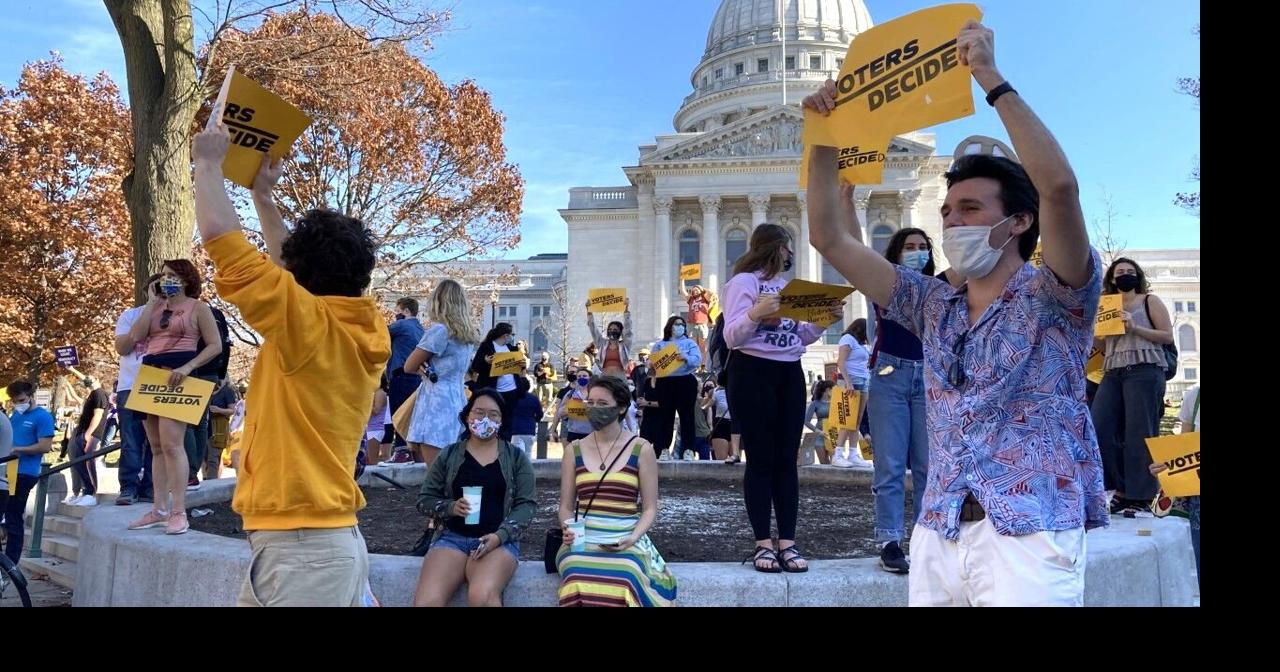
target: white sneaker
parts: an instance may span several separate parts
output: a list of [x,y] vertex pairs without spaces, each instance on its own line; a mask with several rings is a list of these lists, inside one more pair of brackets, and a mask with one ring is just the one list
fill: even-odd
[[691,450],[685,450],[682,457],[684,461],[692,461],[696,460],[696,453]]
[[842,451],[838,451],[831,461],[831,466],[839,468],[850,468],[854,466],[852,462],[847,459]]
[[82,497],[81,495],[77,495],[73,493],[69,495],[61,501],[61,503],[71,505]]
[[672,459],[669,450],[664,450],[659,456],[659,461],[669,461]]
[[98,502],[96,496],[86,494],[71,502],[71,505],[75,506],[90,507],[97,506]]

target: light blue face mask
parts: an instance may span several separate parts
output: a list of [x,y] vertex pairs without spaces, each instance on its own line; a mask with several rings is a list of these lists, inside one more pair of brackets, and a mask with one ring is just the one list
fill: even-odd
[[914,251],[903,251],[901,254],[901,265],[905,267],[918,272],[922,271],[927,265],[930,258],[930,254],[928,250],[916,250]]
[[683,325],[673,325],[672,332],[673,338],[680,338],[685,336],[686,332],[686,327]]

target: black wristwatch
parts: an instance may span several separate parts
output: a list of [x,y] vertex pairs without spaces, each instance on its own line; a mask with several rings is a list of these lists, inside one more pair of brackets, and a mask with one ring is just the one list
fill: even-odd
[[1016,93],[1016,88],[1015,90],[1007,80],[990,91],[986,97],[986,101],[990,106],[994,107],[997,100],[1006,93],[1012,92]]

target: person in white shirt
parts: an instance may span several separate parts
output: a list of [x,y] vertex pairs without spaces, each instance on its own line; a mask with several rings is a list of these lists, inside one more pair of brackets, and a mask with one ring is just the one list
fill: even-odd
[[[116,501],[116,505],[130,505],[139,501],[148,502],[152,500],[152,453],[146,435],[142,416],[126,407],[147,347],[146,339],[135,339],[131,334],[132,328],[143,311],[143,305],[125,310],[117,322],[115,332],[115,349],[120,356],[119,365],[119,374],[116,386],[117,419],[121,441],[118,471],[120,491]],[[161,274],[154,274],[145,283],[148,301],[154,298],[154,286],[161,279]]]

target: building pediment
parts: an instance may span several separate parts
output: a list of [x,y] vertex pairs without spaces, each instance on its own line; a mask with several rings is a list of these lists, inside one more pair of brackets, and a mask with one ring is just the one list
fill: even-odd
[[[792,106],[780,106],[772,110],[742,119],[720,128],[652,152],[642,158],[641,165],[685,164],[712,161],[753,160],[777,158],[782,159],[798,159],[803,151],[803,114],[799,108]],[[887,153],[892,157],[917,156],[924,158],[934,155],[934,149],[928,145],[896,136],[891,142]]]

